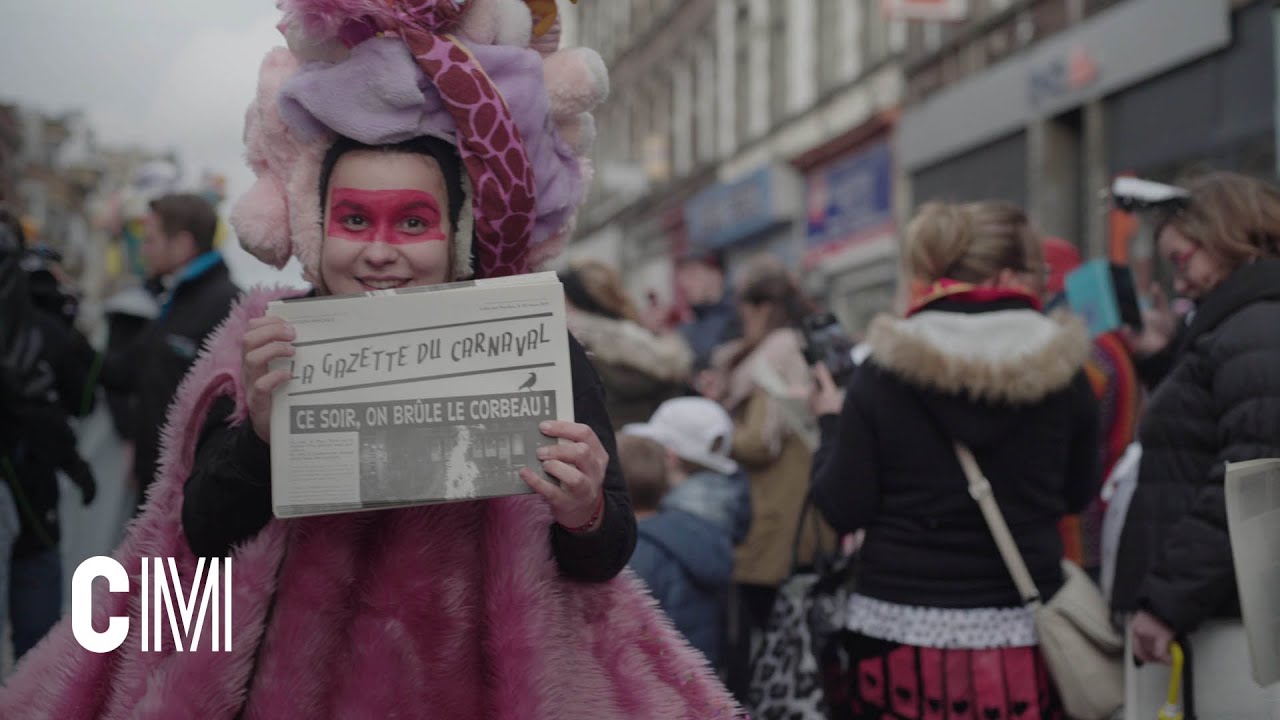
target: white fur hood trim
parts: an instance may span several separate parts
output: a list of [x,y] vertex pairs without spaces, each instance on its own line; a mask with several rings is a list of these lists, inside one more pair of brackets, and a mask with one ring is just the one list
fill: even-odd
[[907,319],[879,316],[868,331],[867,342],[873,362],[915,385],[951,394],[967,393],[973,400],[1014,404],[1034,403],[1052,393],[1066,388],[1086,362],[1092,345],[1088,332],[1080,318],[1066,314],[1049,318],[1036,311],[1019,309],[970,314],[926,310]]
[[609,318],[584,312],[570,312],[567,317],[568,328],[595,360],[613,365],[619,365],[638,370],[665,382],[680,382],[688,378],[692,364],[692,352],[682,338],[676,334],[657,336],[634,322]]

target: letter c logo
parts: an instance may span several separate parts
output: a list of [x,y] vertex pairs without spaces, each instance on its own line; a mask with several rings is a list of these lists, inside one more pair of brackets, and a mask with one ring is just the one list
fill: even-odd
[[109,653],[122,645],[128,633],[129,621],[127,617],[111,616],[107,630],[101,633],[94,630],[92,623],[92,581],[98,577],[106,577],[110,593],[128,592],[128,577],[124,568],[114,559],[104,556],[94,556],[82,562],[74,572],[71,585],[72,595],[72,626],[74,637],[86,649],[96,653]]

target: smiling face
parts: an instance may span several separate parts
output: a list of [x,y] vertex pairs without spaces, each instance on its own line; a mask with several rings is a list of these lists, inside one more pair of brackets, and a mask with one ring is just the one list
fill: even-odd
[[442,173],[435,159],[419,154],[357,150],[344,154],[336,161],[329,179],[324,218],[325,238],[321,254],[321,275],[328,290],[334,295],[436,284],[449,280],[452,230],[447,213],[448,198]]

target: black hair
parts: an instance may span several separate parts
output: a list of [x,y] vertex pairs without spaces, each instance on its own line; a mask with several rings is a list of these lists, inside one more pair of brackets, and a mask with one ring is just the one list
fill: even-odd
[[448,215],[451,227],[456,232],[464,199],[462,185],[462,163],[456,147],[448,141],[432,136],[418,136],[402,142],[383,145],[368,145],[346,137],[341,137],[328,149],[321,164],[319,192],[322,209],[326,203],[330,177],[337,162],[344,154],[354,151],[368,151],[422,155],[434,159],[441,170],[447,195]]

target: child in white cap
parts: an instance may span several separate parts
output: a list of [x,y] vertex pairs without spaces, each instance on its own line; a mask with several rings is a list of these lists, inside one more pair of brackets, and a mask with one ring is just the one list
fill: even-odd
[[637,517],[637,545],[629,566],[645,580],[655,598],[692,645],[704,653],[713,667],[719,665],[734,558],[734,547],[747,535],[751,514],[745,477],[727,454],[732,444],[733,424],[726,412],[715,401],[691,397],[670,400],[660,405],[649,422],[625,426],[619,439],[619,456]]
[[703,397],[679,397],[661,404],[648,422],[624,426],[621,433],[650,438],[665,447],[669,453],[668,472],[669,493],[662,499],[662,507],[686,511],[715,523],[727,531],[734,545],[743,541],[749,529],[751,514],[750,500],[746,480],[737,463],[729,457],[733,442],[734,423],[720,404]]

